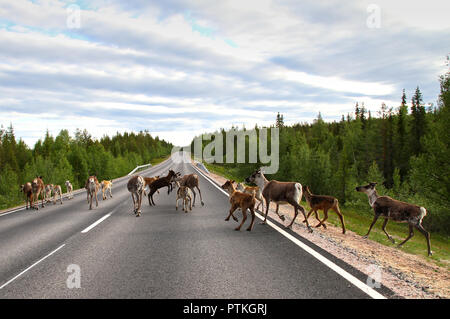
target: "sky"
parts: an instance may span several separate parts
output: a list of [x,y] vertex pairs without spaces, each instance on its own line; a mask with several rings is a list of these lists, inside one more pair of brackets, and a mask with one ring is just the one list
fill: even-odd
[[0,124],[6,127],[12,122],[17,138],[22,138],[30,147],[48,131],[55,137],[62,128],[73,134],[77,128],[86,129],[96,138],[121,132],[148,130],[152,134],[180,146],[188,145],[195,135],[233,126],[249,128],[274,124],[277,112],[283,113],[286,124],[314,121],[320,111],[325,121],[339,120],[343,114],[352,113],[356,102],[363,104],[375,115],[383,102],[394,109],[399,105],[403,88],[409,102],[416,87],[420,86],[425,103],[436,103],[439,92],[439,76],[448,70],[445,57],[450,53],[450,1],[360,0],[356,1],[270,0],[185,1],[181,0],[150,1],[138,0],[121,1],[111,0],[76,1],[62,0],[0,0]]

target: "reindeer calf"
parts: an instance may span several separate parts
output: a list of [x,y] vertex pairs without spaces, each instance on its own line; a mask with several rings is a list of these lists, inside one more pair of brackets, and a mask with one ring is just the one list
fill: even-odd
[[28,209],[28,204],[30,209],[31,209],[33,204],[33,195],[32,186],[30,182],[29,182],[25,184],[23,184],[20,186],[20,190],[24,193],[26,204],[26,209]]
[[73,197],[73,187],[71,183],[67,180],[65,183],[68,195],[67,197],[68,199],[72,199]]
[[[323,195],[316,195],[312,194],[308,186],[303,186],[302,189],[306,200],[311,208],[310,212],[307,214],[306,219],[308,219],[310,215],[314,212],[315,216],[319,223],[316,227],[322,226],[326,229],[326,225],[324,223],[328,218],[328,210],[331,209],[337,214],[340,219],[342,227],[342,233],[345,234],[346,230],[342,213],[340,211],[338,201],[335,197]],[[322,209],[324,213],[324,217],[322,221],[320,221],[317,211]]]
[[102,192],[102,196],[103,200],[107,199],[107,194],[104,193],[109,192],[110,198],[112,198],[112,185],[113,185],[112,181],[107,180],[103,180],[101,183]]
[[60,203],[63,204],[62,197],[62,190],[60,185],[53,185],[52,190],[54,195],[53,204],[56,204],[56,198],[58,194],[60,198]]
[[[178,210],[178,203],[181,198],[182,202],[182,210],[186,213],[188,213],[188,202],[189,204],[189,210],[192,211],[193,198],[194,196],[192,190],[186,186],[181,186],[177,189],[176,206],[176,210]],[[177,185],[178,187],[178,181],[177,183],[176,181]]]
[[244,186],[244,184],[242,183],[238,183],[237,186],[237,191],[240,191],[244,193],[251,194],[254,192],[255,192],[255,198],[259,201],[258,205],[256,209],[259,209],[260,206],[262,206],[261,211],[265,211],[264,210],[263,198],[261,189],[257,186]]
[[243,215],[243,219],[240,225],[234,229],[237,231],[239,231],[247,218],[247,214],[246,212],[249,208],[252,218],[251,222],[249,226],[246,230],[251,231],[253,227],[255,218],[255,206],[256,202],[255,197],[255,191],[253,191],[252,195],[240,192],[236,190],[233,184],[235,180],[227,180],[227,182],[222,185],[221,188],[228,191],[231,194],[229,199],[231,206],[229,213],[225,221],[228,221],[232,216],[235,221],[239,221],[233,214],[234,211],[239,208],[242,210]]

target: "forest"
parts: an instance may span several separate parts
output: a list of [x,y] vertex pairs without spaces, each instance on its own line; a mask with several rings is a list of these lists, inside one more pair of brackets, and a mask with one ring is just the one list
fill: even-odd
[[61,185],[65,193],[64,181],[69,180],[75,189],[83,187],[88,176],[94,174],[101,180],[105,179],[109,180],[126,175],[137,166],[148,163],[152,160],[170,155],[173,145],[157,137],[153,138],[147,131],[137,133],[117,133],[114,137],[104,136],[99,140],[93,138],[87,130],[77,129],[73,137],[64,129],[55,137],[51,136],[47,130],[44,138],[37,141],[32,150],[22,139],[17,140],[11,123],[8,128],[0,128],[0,210],[23,203],[23,195],[20,191],[19,186],[30,181],[37,176],[43,176],[44,182]]
[[[309,186],[313,193],[332,195],[338,198],[341,206],[370,213],[367,197],[355,191],[356,186],[374,182],[378,183],[377,189],[379,194],[426,207],[429,212],[422,225],[433,232],[438,232],[446,235],[450,234],[450,150],[449,146],[450,100],[450,77],[448,73],[440,78],[440,92],[437,105],[425,106],[419,86],[408,100],[404,89],[399,95],[399,105],[392,107],[382,104],[377,114],[373,114],[363,105],[356,104],[354,114],[342,115],[341,121],[325,122],[320,113],[314,123],[300,123],[290,126],[285,125],[283,115],[278,113],[274,127],[279,127],[280,143],[280,170],[275,174],[266,177],[282,181],[297,181]],[[242,181],[255,169],[260,167],[261,163],[249,163],[244,164],[215,163],[213,167],[223,172],[225,176]],[[225,136],[226,131],[223,129],[212,134],[220,133]],[[210,141],[203,141],[204,148]],[[190,150],[194,151],[194,140]],[[248,154],[248,140],[246,152]]]

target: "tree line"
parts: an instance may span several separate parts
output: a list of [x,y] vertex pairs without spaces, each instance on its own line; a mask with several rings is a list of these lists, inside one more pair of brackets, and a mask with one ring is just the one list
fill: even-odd
[[68,130],[63,129],[55,138],[47,131],[44,138],[37,141],[31,150],[22,139],[16,139],[13,127],[11,123],[8,128],[1,127],[0,132],[0,210],[23,202],[23,197],[19,190],[20,185],[30,181],[37,176],[43,176],[44,182],[63,186],[67,179],[72,182],[74,189],[83,187],[88,176],[94,174],[101,180],[107,180],[126,175],[137,166],[149,162],[154,159],[170,155],[173,145],[157,137],[153,138],[148,131],[136,133],[117,133],[114,137],[104,136],[100,139],[95,139],[85,130],[77,129],[74,136],[70,136]]
[[[440,78],[440,92],[437,105],[425,106],[419,86],[415,91],[408,106],[408,100],[404,89],[398,107],[389,107],[383,103],[377,114],[371,114],[364,105],[356,104],[354,114],[343,115],[340,121],[325,122],[320,113],[313,123],[300,123],[289,126],[285,125],[283,115],[277,114],[276,123],[271,127],[278,127],[280,140],[280,170],[267,178],[283,181],[297,181],[309,186],[315,194],[326,194],[336,196],[344,207],[349,207],[371,214],[366,197],[356,192],[354,187],[369,182],[378,182],[377,191],[381,194],[426,207],[429,215],[424,219],[425,228],[450,235],[450,150],[449,146],[450,100],[450,72]],[[258,158],[258,163],[237,164],[217,163],[238,178],[242,180],[254,170],[262,165]],[[219,133],[225,135],[226,131],[222,129]],[[210,142],[204,141],[204,146]],[[224,154],[226,145],[224,141]]]

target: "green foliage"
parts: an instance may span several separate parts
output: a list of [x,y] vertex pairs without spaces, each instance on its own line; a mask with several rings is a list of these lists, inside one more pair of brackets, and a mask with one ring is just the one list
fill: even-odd
[[113,137],[104,136],[100,141],[92,139],[91,135],[85,130],[77,130],[73,139],[67,130],[62,129],[55,139],[47,130],[43,141],[39,140],[31,151],[22,140],[16,141],[12,124],[6,129],[0,128],[0,210],[19,204],[23,201],[23,197],[19,190],[19,185],[30,181],[37,176],[43,176],[44,183],[59,184],[65,190],[65,181],[70,180],[75,189],[83,186],[89,174],[96,174],[99,180],[116,178],[125,175],[138,166],[160,157],[169,155],[173,146],[165,141],[154,138],[147,132],[117,134]]

